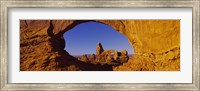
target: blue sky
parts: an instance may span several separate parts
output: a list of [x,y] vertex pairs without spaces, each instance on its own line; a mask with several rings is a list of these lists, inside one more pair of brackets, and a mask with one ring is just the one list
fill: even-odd
[[78,55],[96,53],[96,47],[98,42],[100,42],[105,50],[112,49],[119,51],[123,50],[123,49],[127,50],[129,54],[133,54],[133,49],[129,43],[127,38],[126,37],[115,30],[110,26],[104,24],[93,22],[86,22],[88,23],[83,23],[76,26],[72,29],[66,32],[65,31],[64,37],[66,45],[65,46],[65,50],[69,52],[72,55]]

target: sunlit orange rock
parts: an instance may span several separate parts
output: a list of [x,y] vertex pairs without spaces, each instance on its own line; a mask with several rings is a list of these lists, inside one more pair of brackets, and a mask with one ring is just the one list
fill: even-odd
[[81,61],[86,62],[90,61],[89,60],[86,54],[83,54],[81,58]]
[[101,43],[98,43],[96,49],[96,55],[99,56],[104,50]]

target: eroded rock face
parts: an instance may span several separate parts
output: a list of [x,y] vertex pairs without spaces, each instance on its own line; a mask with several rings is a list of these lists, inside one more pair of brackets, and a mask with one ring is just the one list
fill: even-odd
[[[134,49],[134,54],[133,58],[130,58],[128,62],[120,66],[112,68],[115,70],[180,70],[180,20],[98,20],[93,22],[99,22],[111,26],[116,30],[127,37],[130,43]],[[71,20],[51,20],[53,21],[47,20],[21,20],[20,23],[20,70],[31,70],[33,71],[40,70],[92,70],[93,65],[90,65],[91,69],[85,64],[77,61],[78,60],[71,56],[68,52],[64,51],[65,43],[64,44],[63,34],[75,26],[81,23],[87,22],[91,21],[85,20],[84,21],[78,20],[75,21]],[[106,69],[101,69],[104,70]]]
[[81,61],[86,62],[90,61],[89,60],[86,54],[83,54],[81,58]]
[[91,62],[95,61],[96,57],[95,54],[90,54],[89,59]]
[[96,49],[96,55],[99,56],[104,50],[101,44],[102,43],[98,43]]
[[97,57],[96,61],[102,64],[105,64],[118,65],[121,63],[124,63],[128,61],[129,58],[126,53],[126,55],[123,53],[127,50],[123,50],[122,52],[118,52],[115,50],[105,50],[98,56]]
[[[98,54],[96,61],[102,64],[104,64],[108,63],[108,64],[113,61],[116,60],[114,59],[118,57],[117,52],[118,54],[118,52],[114,50],[104,50],[99,56]],[[112,54],[113,54],[113,55],[112,56]]]
[[127,56],[128,54],[128,52],[126,50],[122,50],[121,53],[122,56]]

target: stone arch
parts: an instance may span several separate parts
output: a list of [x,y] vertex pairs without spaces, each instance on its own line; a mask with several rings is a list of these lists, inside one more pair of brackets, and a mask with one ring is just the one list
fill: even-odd
[[[127,41],[128,39],[125,35],[119,32],[119,29],[118,31],[113,28],[113,27],[109,25],[104,23],[105,22],[97,21],[78,21],[78,23],[74,22],[73,27],[67,28],[66,29],[64,32],[66,39],[65,37],[65,41],[66,42],[68,43],[68,40],[69,36],[67,39],[66,35],[72,36],[73,35],[69,35],[68,32],[68,31],[72,31],[72,33],[74,29],[77,30],[78,30],[82,31],[82,35],[83,35],[83,31],[84,33],[89,33],[90,31],[92,32],[97,30],[93,27],[91,28],[87,28],[87,31],[84,31],[80,30],[83,28],[80,28],[85,26],[84,24],[88,24],[86,26],[89,27],[91,26],[87,26],[89,24],[87,23],[92,24],[93,24],[98,27],[100,26],[104,28],[100,29],[103,30],[98,32],[101,33],[99,32],[104,32],[102,35],[103,36],[107,36],[105,35],[112,36],[111,34],[107,35],[109,34],[105,34],[105,32],[113,31],[111,32],[114,33],[116,35],[118,34],[119,37],[120,35],[119,39],[122,38],[126,39],[124,43],[123,41],[124,45],[126,45],[130,45],[128,47],[126,46],[126,47],[124,46],[125,47],[122,49],[117,51],[125,50],[123,49],[127,47],[128,48],[130,49],[131,49],[130,42]],[[109,42],[113,44],[111,45],[119,45],[120,42],[119,41],[111,42],[113,41]],[[95,47],[98,42],[99,42],[101,41],[96,41],[96,43],[93,43],[93,47]],[[118,37],[114,38],[113,37],[110,39],[114,40],[118,40]],[[65,48],[67,47],[69,48],[70,46],[66,46],[67,44],[65,42]],[[78,35],[73,33],[74,36],[76,36]],[[74,37],[72,37],[75,39],[78,39]],[[114,48],[110,48],[108,49],[112,49]],[[70,52],[69,50],[66,51]],[[131,52],[129,53],[132,53],[132,49]],[[106,30],[104,29],[105,27],[106,29]],[[80,33],[79,36],[81,36]],[[114,43],[118,42],[117,43],[117,44]],[[120,26],[122,25],[117,25]],[[95,34],[98,35],[100,34]],[[71,36],[70,38],[72,39]],[[106,47],[106,42],[105,45]],[[78,26],[80,25],[80,27]],[[74,27],[78,27],[76,28]],[[95,35],[94,33],[93,35]],[[95,37],[97,37],[96,35]],[[88,38],[87,40],[89,40]],[[94,48],[93,50],[95,50]],[[83,52],[82,54],[84,54]],[[79,30],[78,28],[79,27]]]
[[[115,30],[120,33],[124,35],[125,36],[126,36],[125,33],[121,32],[119,32],[125,30],[124,23],[123,25],[122,21],[114,21],[100,20],[102,21],[98,20],[77,20],[75,21],[52,21],[53,26],[55,26],[53,30],[52,29],[53,35],[54,36],[58,36],[60,39],[60,41],[64,41],[63,38],[63,34],[68,31],[75,27],[76,26],[82,23],[93,22],[101,23],[112,27]],[[62,47],[66,46],[63,44],[66,44],[62,42]],[[129,40],[128,37],[127,39]],[[112,23],[113,22],[115,23]],[[63,27],[64,26],[66,27]]]

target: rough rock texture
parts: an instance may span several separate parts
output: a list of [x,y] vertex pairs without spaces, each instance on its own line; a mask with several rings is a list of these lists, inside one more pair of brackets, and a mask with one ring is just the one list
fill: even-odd
[[89,60],[86,54],[83,54],[81,58],[81,61],[86,62],[90,61]]
[[115,65],[119,65],[119,63],[123,63],[128,61],[129,57],[123,53],[121,53],[127,51],[125,50],[121,51],[123,52],[118,52],[115,50],[104,50],[98,57],[97,55],[96,61],[102,64],[108,64]]
[[122,56],[127,56],[128,54],[128,52],[126,50],[122,50],[121,53]]
[[101,54],[104,50],[101,44],[102,43],[98,43],[96,49],[96,54],[97,56]]
[[[99,20],[95,21],[92,22],[97,22],[105,24],[111,26],[116,30],[127,37],[130,43],[134,49],[134,54],[132,58],[130,58],[128,62],[120,66],[112,68],[115,70],[175,70],[180,70],[180,20]],[[20,70],[30,70],[34,71],[41,70],[111,70],[113,69],[107,66],[98,65],[94,65],[83,63],[79,61],[64,50],[65,42],[63,38],[63,34],[78,24],[86,22],[90,22],[92,20],[75,20],[77,21],[69,20],[51,20],[53,21],[47,20],[20,20]]]
[[90,54],[89,59],[91,62],[95,61],[96,57],[95,54]]
[[[115,60],[115,57],[116,59],[118,55],[117,54],[118,52],[114,50],[104,50],[101,54],[100,53],[98,57],[97,55],[96,61],[101,63],[102,64],[110,63],[111,62]],[[113,52],[114,55],[113,56],[111,55]]]

